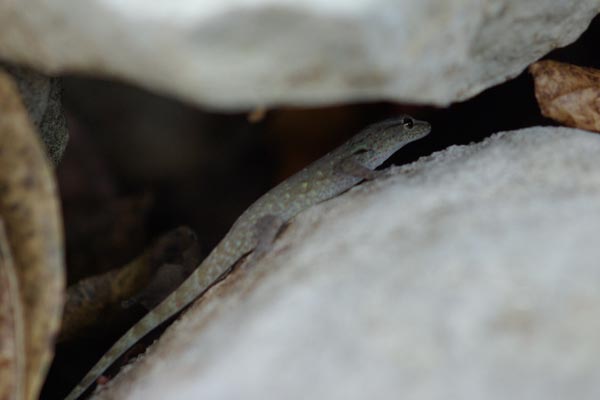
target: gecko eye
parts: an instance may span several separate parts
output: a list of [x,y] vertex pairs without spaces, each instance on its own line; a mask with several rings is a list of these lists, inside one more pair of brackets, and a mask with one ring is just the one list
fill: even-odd
[[402,124],[405,128],[410,129],[414,126],[414,121],[410,118],[407,117],[402,120]]

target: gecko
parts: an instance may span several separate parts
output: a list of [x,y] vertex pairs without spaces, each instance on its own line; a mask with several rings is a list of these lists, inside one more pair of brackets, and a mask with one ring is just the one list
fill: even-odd
[[119,357],[141,338],[190,304],[229,272],[238,261],[252,253],[264,252],[269,246],[269,241],[275,240],[276,232],[300,212],[316,204],[337,196],[363,181],[374,179],[377,174],[376,168],[405,145],[429,134],[431,124],[402,115],[368,126],[338,147],[282,182],[262,196],[241,214],[225,236],[186,280],[170,295],[132,327],[110,348],[66,398],[66,400],[75,400]]

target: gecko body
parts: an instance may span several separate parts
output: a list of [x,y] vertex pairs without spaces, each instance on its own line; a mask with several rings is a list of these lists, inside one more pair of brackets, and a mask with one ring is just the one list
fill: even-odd
[[374,170],[403,146],[427,135],[431,128],[427,122],[419,121],[407,116],[400,116],[367,127],[343,144],[281,183],[254,202],[236,221],[226,235],[207,257],[183,283],[161,303],[132,327],[116,342],[65,399],[73,400],[79,397],[115,360],[140,339],[159,325],[183,309],[201,295],[233,267],[238,260],[254,251],[265,247],[261,235],[264,225],[280,227],[303,210],[313,205],[334,197],[346,191],[360,182],[374,177]]

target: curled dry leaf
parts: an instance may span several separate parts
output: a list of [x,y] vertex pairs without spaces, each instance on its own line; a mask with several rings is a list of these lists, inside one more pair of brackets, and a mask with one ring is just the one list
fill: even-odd
[[535,85],[535,94],[540,108],[543,115],[571,127],[600,132],[600,70],[576,66],[569,64],[546,60],[535,63],[528,68],[533,77]]
[[147,295],[147,289],[156,279],[154,277],[164,264],[175,263],[185,268],[188,264],[192,264],[192,269],[187,268],[190,272],[198,264],[199,253],[196,236],[190,228],[180,227],[167,233],[162,236],[139,256],[135,259],[121,268],[99,275],[84,279],[68,288],[62,326],[59,341],[69,340],[82,335],[98,325],[113,317],[114,310],[122,309],[121,303],[134,297],[139,297],[142,301]]
[[23,328],[23,318],[15,268],[2,221],[0,219],[0,399],[10,399],[19,400],[23,399],[25,359]]
[[0,215],[4,221],[10,250],[13,256],[24,318],[25,369],[26,373],[25,398],[31,400],[37,398],[52,357],[54,341],[61,318],[64,292],[65,273],[63,259],[62,228],[58,198],[51,167],[38,137],[19,96],[17,88],[8,74],[0,70]]

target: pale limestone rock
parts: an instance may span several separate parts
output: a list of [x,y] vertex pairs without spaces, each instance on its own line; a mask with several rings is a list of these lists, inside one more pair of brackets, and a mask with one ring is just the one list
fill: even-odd
[[600,395],[600,318],[600,248],[598,244],[600,220],[600,135],[571,129],[538,127],[498,134],[476,145],[454,146],[406,166],[394,168],[389,176],[360,186],[337,198],[308,210],[297,217],[262,261],[250,268],[242,268],[207,294],[148,351],[145,357],[117,377],[95,399],[349,399],[597,399]]
[[208,106],[229,109],[243,109],[281,104],[317,104],[375,99],[444,105],[473,96],[485,89],[517,75],[529,64],[551,50],[574,41],[600,9],[600,0],[403,0],[334,0],[191,0],[169,1],[127,0],[11,0],[0,2],[0,57],[18,63],[25,63],[51,73],[75,72],[124,79],[152,89]]

